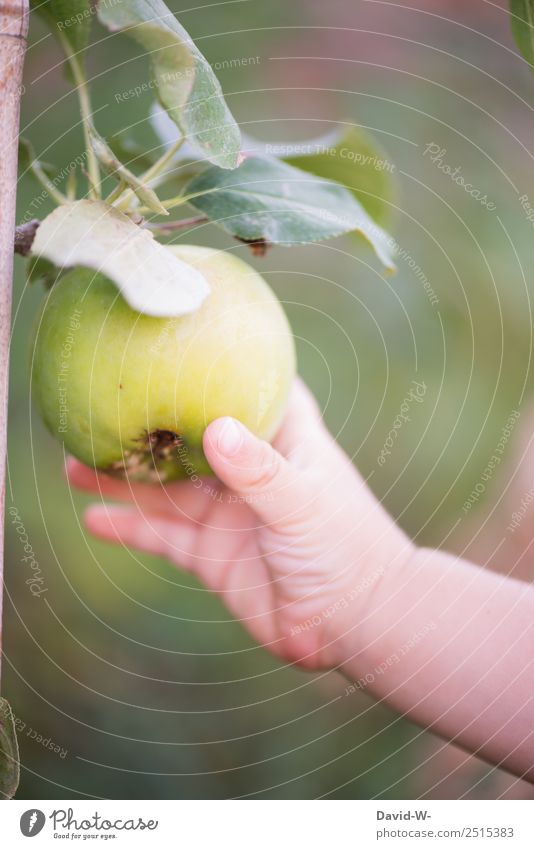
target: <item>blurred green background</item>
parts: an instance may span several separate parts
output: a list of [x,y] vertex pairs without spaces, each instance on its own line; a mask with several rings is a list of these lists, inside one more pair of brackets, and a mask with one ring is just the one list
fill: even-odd
[[[301,372],[321,402],[329,426],[395,517],[420,543],[453,547],[473,534],[477,520],[461,508],[481,476],[512,410],[523,408],[531,391],[530,367],[533,234],[518,197],[533,194],[534,80],[512,45],[505,8],[481,2],[400,3],[292,0],[210,2],[187,11],[185,3],[168,2],[216,69],[231,108],[246,133],[271,141],[307,140],[348,121],[370,130],[394,163],[398,192],[389,227],[406,255],[395,278],[385,278],[372,251],[351,237],[302,248],[272,250],[264,259],[251,258],[244,246],[231,247],[263,272],[284,303],[296,335]],[[44,291],[26,287],[23,260],[16,259],[11,375],[8,506],[18,509],[49,590],[40,599],[30,596],[20,540],[8,522],[3,689],[19,719],[22,768],[20,798],[313,798],[392,798],[526,795],[526,788],[450,748],[363,694],[344,696],[345,682],[334,673],[311,675],[279,664],[253,643],[208,592],[165,562],[96,542],[84,533],[79,516],[88,499],[70,492],[62,475],[63,448],[46,433],[30,403],[28,338]],[[25,74],[22,131],[42,158],[62,167],[82,151],[76,99],[64,77],[60,50],[38,21],[33,20]],[[89,59],[97,126],[107,135],[129,126],[140,141],[157,144],[148,122],[151,93],[118,104],[113,95],[145,81],[148,67],[136,46],[97,27]],[[380,468],[377,457],[413,379],[427,383],[424,403],[414,405],[387,462]],[[447,149],[443,158],[496,206],[490,211],[423,155],[430,142]],[[26,176],[19,185],[18,220],[22,220],[40,189]],[[228,248],[230,239],[214,228],[202,228],[196,241]],[[420,267],[439,300],[432,304],[408,257]],[[484,492],[485,508],[498,500],[498,482],[491,481]],[[63,757],[32,738],[37,735],[66,751]],[[53,207],[46,200],[35,212],[40,218]],[[255,63],[227,62],[257,56]]]

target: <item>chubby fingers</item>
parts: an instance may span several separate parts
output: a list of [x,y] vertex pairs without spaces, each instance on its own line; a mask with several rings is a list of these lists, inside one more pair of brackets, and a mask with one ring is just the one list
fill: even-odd
[[248,504],[263,523],[275,526],[281,530],[298,526],[304,530],[313,522],[312,499],[309,482],[305,473],[286,459],[272,446],[254,435],[236,419],[225,417],[213,421],[205,430],[203,442],[204,452],[212,468],[222,482],[233,491],[246,498]]
[[106,541],[131,547],[145,552],[179,561],[184,568],[191,568],[194,562],[193,554],[199,530],[194,524],[185,520],[169,519],[159,515],[143,514],[132,508],[104,505],[93,505],[86,510],[84,518],[86,526],[92,534]]
[[85,525],[92,534],[102,540],[166,558],[181,568],[194,574],[211,590],[220,594],[233,611],[241,617],[249,608],[247,593],[243,592],[247,587],[260,588],[265,582],[262,566],[254,540],[245,530],[236,535],[232,530],[208,528],[190,520],[172,518],[159,514],[141,513],[133,507],[104,505],[90,506],[85,514]]
[[[332,470],[332,466],[326,459],[334,444],[331,436],[323,425],[318,405],[306,386],[297,378],[293,387],[287,414],[274,443],[275,447],[254,436],[237,420],[227,417],[212,422],[205,431],[203,444],[207,459],[220,481],[245,498],[262,522],[285,527],[312,524],[317,493],[320,486],[310,480],[309,470],[317,471],[317,458],[321,459],[321,466]],[[70,484],[86,492],[97,493],[101,497],[135,504],[138,510],[197,520],[203,516],[209,497],[205,487],[195,487],[189,481],[176,482],[163,486],[118,480],[89,468],[70,458],[66,468]],[[213,496],[213,485],[208,490]]]
[[116,479],[86,466],[74,458],[68,458],[66,465],[66,475],[70,484],[81,491],[98,494],[103,499],[108,499],[135,504],[140,509],[168,514],[174,517],[181,514],[193,520],[200,518],[205,510],[208,499],[205,487],[196,487],[189,481],[173,482],[165,486],[154,484],[146,484]]

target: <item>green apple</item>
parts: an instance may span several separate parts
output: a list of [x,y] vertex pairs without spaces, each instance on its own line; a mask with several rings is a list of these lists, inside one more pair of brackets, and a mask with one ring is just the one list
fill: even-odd
[[271,440],[280,424],[295,370],[294,339],[281,305],[265,281],[254,269],[232,254],[198,246],[169,247],[181,259],[199,269],[210,285],[211,292],[197,312],[176,318],[154,318],[132,310],[109,279],[86,268],[73,268],[55,283],[46,298],[36,328],[32,362],[32,393],[46,425],[65,444],[66,450],[88,465],[137,480],[169,480],[211,473],[202,450],[202,435],[208,423],[221,416],[234,416],[260,437]]

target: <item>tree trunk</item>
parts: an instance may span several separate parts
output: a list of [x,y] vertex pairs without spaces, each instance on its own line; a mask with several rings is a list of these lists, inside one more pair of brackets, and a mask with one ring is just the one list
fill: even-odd
[[28,0],[0,0],[0,649],[1,644],[2,589],[3,585],[3,548],[5,492],[5,459],[7,443],[7,410],[13,264],[16,203],[19,120],[19,112],[22,87],[22,75],[29,16]]

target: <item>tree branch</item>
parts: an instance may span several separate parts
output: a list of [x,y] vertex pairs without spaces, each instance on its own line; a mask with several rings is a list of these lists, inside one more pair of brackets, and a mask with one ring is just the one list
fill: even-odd
[[[41,222],[37,219],[33,219],[15,227],[14,252],[19,255],[26,256],[30,253],[37,230]],[[183,219],[166,223],[154,224],[149,224],[143,223],[142,217],[138,223],[158,235],[169,235],[176,231],[193,227],[193,226],[208,222],[208,216],[200,216]]]
[[14,252],[23,256],[27,256],[30,252],[37,230],[40,225],[40,221],[36,219],[29,220],[30,221],[16,227],[15,231],[14,248]]
[[[13,237],[15,226],[20,98],[22,89],[22,72],[25,53],[29,14],[28,0],[4,0],[0,5],[0,247],[0,587],[3,586],[3,544],[5,489],[5,460],[7,437],[7,408],[13,260]],[[0,614],[1,618],[2,597],[0,593]]]

